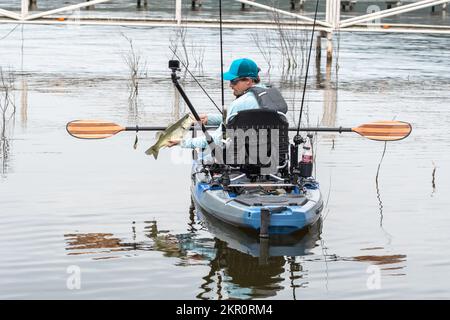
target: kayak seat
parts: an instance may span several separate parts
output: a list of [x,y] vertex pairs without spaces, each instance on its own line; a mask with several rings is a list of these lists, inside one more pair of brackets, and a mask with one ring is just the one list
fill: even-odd
[[[226,156],[224,160],[226,164],[233,166],[239,166],[244,173],[257,175],[261,173],[261,168],[276,168],[277,171],[282,167],[287,168],[288,155],[289,151],[289,124],[284,114],[274,110],[264,109],[253,109],[238,112],[228,123],[226,127],[227,135]],[[270,173],[273,174],[278,172],[276,171]],[[272,163],[277,160],[277,163]]]

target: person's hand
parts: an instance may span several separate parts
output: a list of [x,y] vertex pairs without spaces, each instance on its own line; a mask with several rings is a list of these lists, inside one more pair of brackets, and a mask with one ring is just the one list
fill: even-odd
[[[204,124],[205,126],[208,122],[208,115],[206,114],[201,114],[199,115],[200,119],[200,122]],[[197,122],[197,118],[196,120],[192,114],[190,116],[193,121]]]
[[201,121],[203,125],[206,125],[208,121],[208,115],[206,114],[200,114],[199,116]]
[[168,145],[166,146],[171,147],[172,147],[176,145],[180,144],[181,140],[177,139],[175,140],[170,140],[168,141]]

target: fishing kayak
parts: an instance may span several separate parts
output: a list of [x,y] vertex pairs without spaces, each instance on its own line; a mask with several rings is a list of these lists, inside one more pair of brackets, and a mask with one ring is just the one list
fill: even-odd
[[222,221],[235,226],[260,232],[261,228],[263,211],[269,212],[268,231],[269,235],[282,234],[289,234],[303,229],[314,224],[319,220],[323,206],[323,199],[317,182],[312,177],[304,184],[302,190],[298,186],[272,180],[253,182],[248,179],[245,174],[237,172],[230,175],[231,184],[225,190],[222,185],[214,183],[204,172],[202,163],[197,160],[192,163],[192,181],[191,186],[192,198],[195,205],[214,217]]

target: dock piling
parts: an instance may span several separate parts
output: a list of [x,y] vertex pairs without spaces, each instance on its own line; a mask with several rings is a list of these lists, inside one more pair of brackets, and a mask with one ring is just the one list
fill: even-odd
[[290,0],[290,4],[291,10],[303,10],[304,8],[304,4],[305,0]]
[[[333,26],[333,30],[339,29],[340,19],[341,7],[347,3],[351,6],[354,1],[329,0],[327,0],[326,5],[326,21]],[[326,32],[327,44],[327,67],[332,63],[333,51],[333,32]],[[325,37],[325,33],[321,31],[321,37]]]
[[[86,9],[89,10],[94,10],[95,8],[95,6],[93,5],[89,6],[87,6]],[[90,2],[93,0],[88,0],[85,2]]]
[[196,9],[197,11],[197,5],[199,9],[201,6],[202,8],[202,4],[203,0],[192,0],[191,3],[191,9],[195,11]]
[[333,33],[329,32],[327,34],[327,65],[330,64],[331,64],[333,55],[333,39],[332,34]]
[[316,37],[316,68],[320,73],[321,57],[321,42],[322,36],[320,35]]
[[[242,11],[246,10],[245,3],[241,3],[241,9]],[[253,6],[249,5],[249,9],[250,8]],[[254,0],[247,0],[250,1],[256,1]]]
[[356,2],[357,1],[352,1],[342,0],[344,1],[340,1],[340,7],[342,11],[352,11]]
[[398,1],[386,1],[386,8],[389,9],[394,8],[392,7],[396,6]]
[[29,10],[36,10],[37,8],[37,0],[29,0],[29,6],[28,4]]
[[148,6],[148,0],[137,0],[137,7],[138,9],[144,7],[142,8],[147,8]]

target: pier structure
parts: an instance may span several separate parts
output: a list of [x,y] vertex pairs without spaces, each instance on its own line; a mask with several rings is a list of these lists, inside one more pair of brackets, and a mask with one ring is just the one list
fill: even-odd
[[[327,64],[331,63],[333,54],[333,35],[337,32],[383,32],[440,34],[450,34],[450,25],[430,25],[381,23],[381,19],[428,8],[434,12],[436,7],[441,6],[445,11],[450,0],[381,0],[377,1],[380,5],[373,6],[374,0],[326,0],[325,11],[325,20],[316,20],[316,29],[320,35],[316,41],[316,61],[320,62],[322,39],[326,39]],[[20,12],[2,9],[0,3],[0,23],[29,24],[68,24],[91,25],[108,25],[172,27],[180,26],[198,28],[214,28],[219,27],[218,19],[194,18],[182,18],[183,0],[175,0],[174,17],[170,19],[152,18],[141,17],[137,18],[80,16],[73,20],[70,16],[71,11],[83,8],[92,8],[96,5],[113,1],[111,0],[92,0],[73,5],[66,5],[55,9],[38,12],[38,0],[21,0]],[[296,30],[311,29],[314,19],[302,14],[306,0],[289,0],[291,11],[281,9],[260,3],[256,0],[233,0],[244,6],[250,6],[256,10],[264,10],[288,18],[279,21],[269,20],[249,20],[245,15],[243,19],[223,19],[223,28],[252,29],[278,29],[281,23],[283,28]],[[349,18],[342,18],[341,11],[352,10],[357,3],[368,3],[367,13]],[[138,7],[151,7],[151,0],[136,0]],[[189,0],[192,8],[202,5],[203,0]],[[188,0],[184,0],[186,5]],[[317,0],[307,0],[312,2]]]

